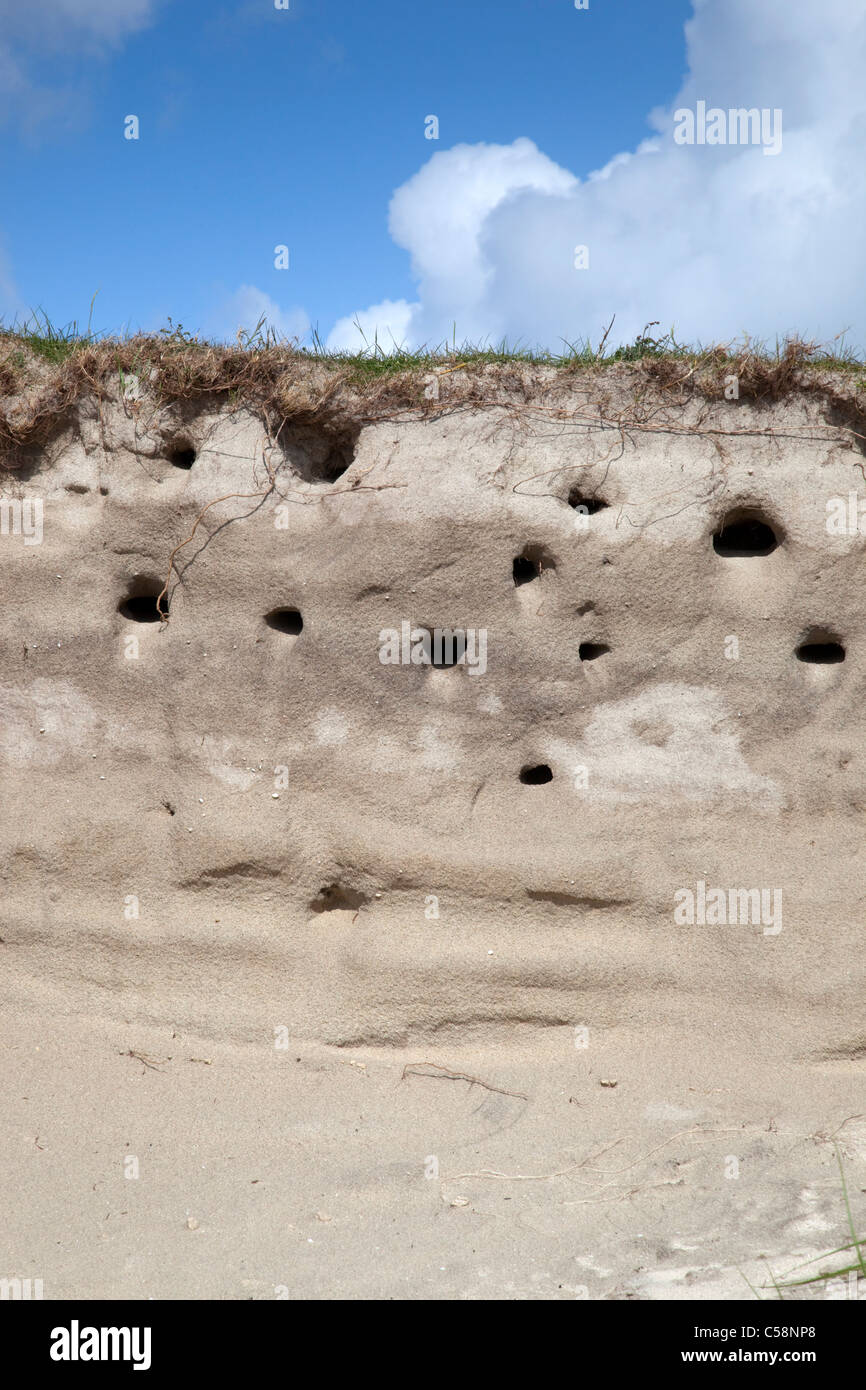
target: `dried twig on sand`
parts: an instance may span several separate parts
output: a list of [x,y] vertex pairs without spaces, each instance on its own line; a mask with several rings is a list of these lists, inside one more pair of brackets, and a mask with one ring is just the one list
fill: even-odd
[[473,1085],[478,1085],[491,1092],[515,1097],[525,1101],[529,1100],[528,1096],[523,1093],[495,1086],[475,1076],[461,1072],[452,1070],[434,1062],[419,1062],[405,1065],[403,1070],[401,1080],[405,1079],[409,1075],[414,1075],[433,1078],[465,1081]]

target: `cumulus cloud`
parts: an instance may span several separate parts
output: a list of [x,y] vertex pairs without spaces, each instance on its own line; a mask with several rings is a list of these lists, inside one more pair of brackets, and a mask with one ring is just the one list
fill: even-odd
[[22,4],[20,0],[0,0],[0,24],[5,40],[16,39],[29,44],[36,44],[41,50],[65,46],[70,43],[112,44],[143,27],[153,18],[155,7],[154,0],[84,0],[51,0],[51,4]]
[[405,342],[413,313],[418,306],[401,299],[396,301],[386,300],[355,315],[339,319],[328,336],[326,346],[331,351],[370,349],[380,348],[383,352],[388,353]]
[[[88,100],[77,72],[74,87],[46,87],[32,77],[33,63],[45,53],[76,57],[81,54],[100,56],[154,19],[157,0],[51,0],[49,5],[18,0],[0,0],[0,127],[13,120],[30,140],[57,121],[67,129],[83,122]],[[0,248],[0,317],[6,321],[25,311],[11,272]]]
[[34,65],[43,54],[76,58],[83,55],[97,57],[116,47],[129,36],[147,25],[155,18],[156,0],[53,0],[50,5],[12,0],[0,0],[0,124],[14,120],[29,138],[56,120],[80,122],[87,101],[80,74],[73,69],[73,86],[46,87],[33,76]]
[[[632,340],[651,319],[676,328],[680,341],[721,341],[749,334],[771,339],[796,330],[825,340],[850,327],[852,346],[866,344],[866,83],[866,13],[848,0],[694,0],[694,13],[686,28],[688,73],[670,106],[648,113],[653,135],[584,179],[555,164],[527,138],[508,146],[466,144],[437,154],[391,198],[389,229],[396,243],[408,251],[419,291],[415,303],[385,301],[358,314],[368,340],[376,330],[383,345],[395,323],[409,346],[449,339],[456,321],[458,338],[499,339],[551,346],[587,337],[597,342],[603,326],[616,314],[615,341]],[[759,144],[677,144],[675,112],[701,103],[727,111],[739,107],[782,111],[782,149],[767,157]],[[333,329],[340,346],[363,346],[349,315]]]
[[259,324],[270,326],[281,337],[303,340],[310,331],[310,321],[305,311],[297,306],[285,311],[263,291],[254,286],[244,284],[224,300],[206,326],[206,332],[211,336],[233,340],[240,329],[251,334]]

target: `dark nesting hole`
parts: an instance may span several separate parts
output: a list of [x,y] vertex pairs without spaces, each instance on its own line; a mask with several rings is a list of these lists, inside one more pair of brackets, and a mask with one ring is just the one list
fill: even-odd
[[178,441],[171,449],[168,455],[169,460],[173,466],[183,470],[191,469],[197,457],[195,448],[187,441]]
[[430,664],[435,669],[451,669],[464,662],[466,650],[466,630],[443,628],[427,628],[429,644]]
[[272,629],[285,634],[295,636],[300,634],[303,628],[303,621],[301,613],[295,608],[277,608],[265,615],[265,622]]
[[338,884],[330,884],[321,888],[317,896],[309,904],[311,911],[319,913],[342,910],[357,911],[368,902],[368,897],[364,894],[349,887]]
[[595,660],[608,653],[611,649],[607,644],[590,642],[584,642],[579,645],[578,652],[579,659],[582,661],[590,661]]
[[866,455],[866,413],[862,404],[856,397],[829,399],[826,409],[826,418],[832,424],[846,428],[851,431],[850,443]]
[[534,580],[540,576],[544,570],[553,570],[557,567],[553,557],[545,547],[538,545],[528,545],[513,561],[512,572],[515,585],[520,586]]
[[304,480],[311,483],[331,484],[341,477],[353,463],[360,434],[360,425],[338,425],[327,432],[312,426],[299,426],[280,440],[292,465]]
[[606,501],[599,497],[585,494],[579,485],[574,485],[569,492],[567,500],[569,506],[575,509],[579,508],[592,516],[609,505]]
[[355,448],[342,445],[337,445],[328,452],[311,470],[314,481],[320,481],[326,483],[333,483],[347,471],[353,461]]
[[822,665],[839,663],[845,661],[846,655],[844,646],[830,634],[823,632],[808,633],[805,640],[796,648],[795,653],[797,659],[805,663]]
[[519,586],[532,581],[537,577],[540,571],[538,565],[524,556],[517,556],[513,562],[513,576],[515,585]]
[[549,765],[541,764],[539,765],[527,765],[522,768],[519,775],[520,782],[525,785],[540,785],[552,782],[553,774]]
[[118,612],[127,620],[139,623],[153,623],[163,621],[168,612],[168,602],[167,595],[163,595],[160,601],[161,612],[157,605],[162,586],[158,581],[135,581],[130,590],[118,605]]
[[16,481],[26,480],[44,468],[46,460],[45,455],[45,442],[41,445],[13,445],[6,448],[0,456],[0,473],[14,473]]
[[716,553],[724,557],[752,557],[769,555],[778,547],[780,540],[773,528],[759,516],[746,513],[729,515],[713,535],[713,547]]

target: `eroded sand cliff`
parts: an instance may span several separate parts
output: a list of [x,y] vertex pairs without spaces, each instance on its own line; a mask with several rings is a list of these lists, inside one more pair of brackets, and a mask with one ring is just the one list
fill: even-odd
[[[144,367],[80,384],[33,425],[46,373],[31,363],[25,386],[5,376],[0,713],[3,796],[0,954],[5,1021],[7,1266],[45,1278],[46,1295],[325,1296],[510,1297],[751,1296],[738,1267],[758,1281],[839,1242],[846,1228],[831,1133],[842,1146],[852,1191],[866,1185],[863,1081],[866,590],[858,503],[866,501],[862,396],[840,375],[765,393],[695,390],[683,367],[664,374],[626,366],[574,373],[520,367],[441,371],[370,405],[302,364],[282,388],[283,414],[243,388],[162,395]],[[424,632],[466,631],[467,658],[452,665],[427,662]],[[124,1180],[125,1155],[141,1159],[141,1178]]]

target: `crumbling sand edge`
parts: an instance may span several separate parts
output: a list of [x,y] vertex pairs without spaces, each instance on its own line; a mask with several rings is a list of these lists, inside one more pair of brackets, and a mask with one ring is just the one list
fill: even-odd
[[421,357],[408,369],[307,353],[290,346],[230,347],[148,335],[75,344],[60,360],[46,360],[19,335],[0,333],[0,470],[17,471],[33,449],[47,445],[63,431],[83,402],[134,401],[144,393],[157,404],[198,411],[243,406],[260,415],[277,442],[286,424],[314,429],[349,448],[362,426],[408,415],[422,418],[462,409],[504,408],[517,413],[544,410],[559,418],[573,418],[575,389],[586,395],[586,420],[632,428],[663,423],[688,403],[748,402],[760,407],[796,396],[814,399],[828,425],[866,454],[866,364],[817,356],[816,347],[793,338],[773,357],[745,348],[733,354],[719,347],[700,353],[655,353],[634,361],[573,359],[552,365],[521,358],[487,361],[483,355]]

